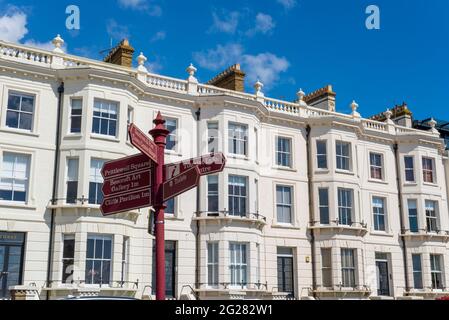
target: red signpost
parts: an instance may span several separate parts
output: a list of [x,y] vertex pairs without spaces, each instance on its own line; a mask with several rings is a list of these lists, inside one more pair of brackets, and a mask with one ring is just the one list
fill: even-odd
[[157,156],[157,145],[146,136],[144,132],[141,131],[138,127],[133,124],[132,123],[129,127],[129,134],[131,143],[138,149],[156,163],[158,161]]
[[133,124],[129,125],[129,132],[131,143],[143,153],[109,162],[104,165],[101,172],[104,179],[103,189],[104,200],[100,208],[104,216],[140,208],[153,207],[155,211],[156,263],[156,300],[165,300],[165,229],[164,202],[198,186],[200,177],[223,171],[227,160],[221,152],[164,166],[164,158],[166,142],[166,138],[169,132],[165,127],[165,122],[159,112],[154,122],[155,128],[149,132],[153,138],[154,142],[144,133]]
[[166,180],[171,179],[185,172],[193,167],[198,167],[200,176],[203,176],[212,174],[222,172],[225,166],[226,162],[225,156],[221,153],[214,153],[216,154],[204,155],[204,156],[175,163],[165,165],[164,171]]
[[172,179],[165,182],[163,188],[163,195],[164,201],[167,201],[198,186],[200,175],[198,167],[192,167],[192,168],[175,177]]

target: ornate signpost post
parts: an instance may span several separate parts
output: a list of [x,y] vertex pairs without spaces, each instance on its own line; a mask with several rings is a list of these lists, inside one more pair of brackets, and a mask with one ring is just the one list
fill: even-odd
[[[211,174],[220,172],[224,170],[226,159],[222,153],[213,154],[165,165],[165,154],[166,138],[169,133],[165,126],[165,122],[160,112],[153,122],[156,126],[149,133],[153,137],[153,141],[135,125],[131,124],[129,128],[130,141],[141,153],[133,156],[107,162],[101,172],[104,179],[103,189],[104,199],[100,208],[104,216],[111,215],[135,209],[153,207],[155,214],[154,222],[155,226],[156,250],[156,300],[165,300],[165,220],[164,211],[166,207],[164,202],[169,200],[198,186],[200,177]],[[153,222],[150,217],[150,230]]]

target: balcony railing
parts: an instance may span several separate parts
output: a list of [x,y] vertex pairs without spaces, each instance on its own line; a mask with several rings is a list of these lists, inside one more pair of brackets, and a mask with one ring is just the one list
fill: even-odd
[[199,218],[209,218],[214,219],[212,218],[223,219],[223,218],[240,219],[257,220],[262,221],[266,223],[268,219],[264,216],[258,213],[235,214],[234,214],[228,211],[224,210],[225,211],[201,211],[196,213],[196,217]]

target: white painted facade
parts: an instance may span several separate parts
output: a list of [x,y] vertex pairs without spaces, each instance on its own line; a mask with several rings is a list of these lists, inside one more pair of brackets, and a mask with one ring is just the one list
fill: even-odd
[[[297,104],[264,97],[258,85],[255,94],[240,93],[197,83],[192,67],[188,80],[180,80],[148,73],[143,66],[144,60],[139,56],[139,69],[132,69],[72,56],[0,42],[0,165],[3,179],[10,178],[5,170],[5,154],[27,155],[30,162],[26,170],[26,201],[0,200],[0,235],[24,233],[23,268],[19,284],[9,289],[30,299],[45,299],[48,292],[51,299],[72,295],[127,295],[151,299],[153,237],[148,234],[149,208],[103,218],[97,204],[89,204],[92,159],[111,160],[138,153],[127,140],[127,124],[129,120],[148,132],[158,111],[165,117],[177,121],[176,148],[166,151],[166,162],[174,162],[208,153],[208,123],[218,124],[218,151],[224,152],[228,160],[226,170],[218,176],[218,212],[208,212],[208,178],[202,178],[199,191],[192,190],[176,199],[173,215],[167,214],[166,241],[176,241],[173,297],[179,299],[196,296],[202,299],[306,299],[314,296],[320,299],[359,299],[416,296],[431,298],[448,293],[449,277],[449,217],[447,199],[447,155],[438,133],[421,131],[396,125],[390,120],[384,123],[361,118],[353,104],[353,113],[348,115],[310,107],[301,98]],[[89,284],[86,277],[89,241],[93,236],[111,240],[111,257],[101,257],[111,264],[108,284]],[[13,129],[7,125],[9,97],[15,92],[35,97],[31,130]],[[113,136],[92,133],[95,101],[110,102],[117,106],[116,130]],[[236,176],[246,180],[245,217],[229,215],[229,183]],[[53,173],[55,160],[58,100],[58,88],[63,81],[61,137],[56,201],[52,204]],[[230,246],[246,245],[246,256],[237,268],[246,269],[246,285],[232,285]],[[247,137],[245,155],[231,154],[229,134],[230,123],[246,127]],[[74,239],[73,280],[63,284],[64,238]],[[277,186],[291,191],[290,222],[281,221],[277,213]],[[288,264],[291,258],[293,269],[293,288],[291,296],[280,288],[278,271],[280,261]],[[67,203],[68,162],[71,158],[78,161],[76,203]],[[276,164],[277,137],[290,139],[289,167],[281,167]],[[342,205],[338,196],[344,188],[351,194],[349,226],[338,220]],[[82,101],[81,132],[71,133],[71,108],[74,100]],[[349,147],[349,170],[337,169],[337,145],[340,141]],[[373,199],[383,202],[385,230],[376,232],[373,211]],[[441,257],[441,280],[436,289],[432,287],[431,255]],[[52,209],[55,217],[50,283],[46,281]],[[378,262],[387,266],[388,292],[378,292]],[[423,289],[415,289],[413,254],[420,254]],[[370,172],[370,153],[381,155],[380,179],[372,179]],[[436,205],[436,230],[427,231],[426,209],[430,202]],[[328,221],[321,221],[319,189],[328,191]],[[317,140],[326,142],[326,168],[318,168]],[[410,231],[409,200],[416,201],[418,230]],[[404,156],[413,156],[414,181],[406,182]],[[432,182],[423,182],[423,157],[432,160]],[[217,243],[217,264],[212,267],[208,257],[208,243]],[[342,265],[342,252],[346,249],[353,250],[354,266]],[[342,268],[355,278],[346,288]],[[218,283],[209,282],[210,269],[218,273]],[[324,260],[322,250],[330,249],[330,266]],[[404,264],[403,238],[405,242],[407,268]],[[123,241],[128,241],[128,250],[123,254]],[[406,290],[405,267],[408,275],[409,291]],[[331,274],[326,281],[323,274]],[[196,271],[197,253],[199,264]]]

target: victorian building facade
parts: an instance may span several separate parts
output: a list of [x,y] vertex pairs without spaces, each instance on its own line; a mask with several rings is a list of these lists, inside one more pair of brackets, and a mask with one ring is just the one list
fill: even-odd
[[154,290],[153,237],[148,233],[150,208],[104,217],[100,211],[102,179],[100,172],[104,162],[138,153],[129,142],[127,127],[131,122],[148,132],[158,111],[162,112],[171,135],[167,138],[166,162],[174,162],[213,152],[223,152],[228,160],[224,173],[202,178],[199,187],[167,203],[166,244],[167,295],[175,299],[355,299],[432,298],[449,293],[449,217],[447,199],[447,152],[433,121],[429,121],[429,130],[414,129],[407,121],[407,112],[400,115],[387,110],[375,120],[363,118],[358,112],[358,105],[353,101],[351,114],[336,113],[336,96],[330,85],[307,95],[300,90],[296,103],[264,97],[262,83],[256,82],[254,94],[243,92],[244,73],[237,64],[203,85],[195,79],[196,68],[189,66],[187,81],[154,74],[146,71],[143,53],[138,58],[138,68],[132,68],[132,48],[125,40],[102,62],[66,54],[61,49],[63,41],[59,36],[54,39],[55,50],[51,52],[0,41],[0,297],[20,299],[55,299],[72,295],[123,295],[152,300]]

